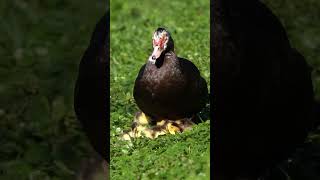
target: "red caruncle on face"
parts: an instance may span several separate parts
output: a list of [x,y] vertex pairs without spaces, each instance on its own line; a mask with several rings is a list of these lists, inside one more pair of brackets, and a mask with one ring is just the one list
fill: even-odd
[[164,37],[160,37],[159,39],[153,39],[153,46],[159,46],[162,50],[164,48],[164,44],[166,40],[166,39],[165,35]]

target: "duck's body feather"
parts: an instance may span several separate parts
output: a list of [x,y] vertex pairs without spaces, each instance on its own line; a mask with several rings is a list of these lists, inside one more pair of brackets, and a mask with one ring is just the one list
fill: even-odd
[[156,64],[153,64],[149,62],[142,67],[135,82],[134,93],[134,97],[139,108],[148,115],[157,119],[170,119],[172,120],[181,118],[190,117],[200,111],[204,107],[207,96],[207,85],[204,79],[200,76],[200,72],[193,63],[186,59],[177,57],[173,52],[166,52]]

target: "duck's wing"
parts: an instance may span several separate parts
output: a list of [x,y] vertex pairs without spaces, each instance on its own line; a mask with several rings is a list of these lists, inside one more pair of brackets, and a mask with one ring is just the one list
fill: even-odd
[[207,83],[203,77],[201,75],[199,70],[194,63],[184,58],[179,57],[179,61],[181,69],[183,76],[189,83],[186,91],[190,93],[186,96],[188,96],[188,100],[190,98],[191,103],[195,105],[190,107],[192,107],[192,109],[193,113],[197,113],[203,109],[205,105],[208,100],[208,92]]
[[139,71],[137,78],[136,78],[134,87],[133,92],[133,96],[137,104],[143,103],[145,101],[143,100],[147,98],[148,97],[144,97],[148,95],[149,94],[145,92],[145,88],[146,86],[144,80],[143,82],[143,77],[146,65],[146,64],[142,66]]
[[145,82],[142,82],[144,73],[145,72],[146,64],[144,64],[140,69],[136,79],[135,82],[134,88],[133,91],[133,95],[136,101],[138,100],[136,99],[143,98],[140,96],[142,96],[146,93],[140,92],[145,88],[142,88],[146,85],[142,84]]
[[190,74],[198,76],[200,75],[200,71],[199,70],[194,63],[187,59],[181,57],[177,57],[178,59],[177,61],[179,62],[180,68],[183,74],[184,73],[192,73]]
[[75,88],[74,103],[74,107],[77,118],[81,123],[85,132],[94,148],[104,159],[109,160],[109,155],[106,141],[109,136],[109,132],[107,126],[109,124],[107,111],[109,104],[107,97],[109,96],[108,81],[109,79],[108,74],[108,64],[109,58],[108,53],[109,49],[109,45],[107,41],[109,33],[109,13],[106,13],[97,24],[92,35],[90,43],[83,56],[80,63],[78,75]]
[[146,64],[144,64],[140,69],[138,75],[136,79],[136,81],[141,79],[143,76],[146,66]]

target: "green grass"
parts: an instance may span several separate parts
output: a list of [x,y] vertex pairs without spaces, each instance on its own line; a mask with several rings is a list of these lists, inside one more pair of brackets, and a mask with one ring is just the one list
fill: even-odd
[[160,26],[166,27],[170,31],[175,43],[175,48],[178,56],[190,59],[199,69],[202,75],[209,85],[210,68],[209,70],[210,56],[210,52],[209,36],[210,30],[209,11],[209,1],[180,1],[164,0],[158,1],[154,0],[141,2],[137,0],[124,2],[111,0],[110,5],[111,12],[110,51],[110,59],[111,117],[111,147],[110,178],[114,179],[209,179],[210,155],[209,144],[210,146],[210,125],[209,121],[200,124],[191,131],[176,135],[170,135],[162,136],[154,140],[144,139],[140,139],[134,140],[131,145],[117,139],[121,131],[129,128],[133,119],[133,115],[138,109],[135,103],[132,95],[134,82],[140,68],[146,62],[148,57],[152,51],[152,34],[155,29]]
[[6,180],[43,179],[75,179],[82,159],[92,155],[91,147],[74,115],[73,104],[73,94],[75,81],[81,56],[88,45],[93,28],[106,9],[104,1],[96,1],[74,0],[67,1],[61,0],[42,1],[38,0],[21,1],[2,0],[0,4],[0,95],[0,179]]

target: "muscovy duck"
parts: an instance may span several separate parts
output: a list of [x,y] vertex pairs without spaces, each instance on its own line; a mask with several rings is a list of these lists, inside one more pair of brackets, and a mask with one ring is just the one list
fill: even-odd
[[159,28],[154,32],[153,39],[153,52],[148,61],[140,70],[135,82],[134,91],[134,98],[138,106],[144,113],[152,118],[159,119],[167,119],[174,120],[189,117],[191,117],[200,111],[205,106],[208,95],[208,91],[206,81],[202,78],[198,69],[192,62],[186,59],[178,57],[177,56],[174,51],[174,42],[169,32],[163,28]]
[[[136,79],[133,93],[135,101],[142,112],[137,112],[130,132],[126,132],[123,137],[125,139],[131,139],[128,137],[139,137],[143,134],[147,137],[154,138],[167,133],[174,134],[190,128],[194,123],[199,121],[197,114],[199,112],[203,109],[206,104],[208,96],[207,82],[202,78],[198,69],[192,62],[186,59],[178,57],[175,53],[174,48],[174,42],[170,33],[164,28],[157,28],[153,35],[153,51],[146,64],[142,66]],[[151,124],[151,128],[146,126]]]

